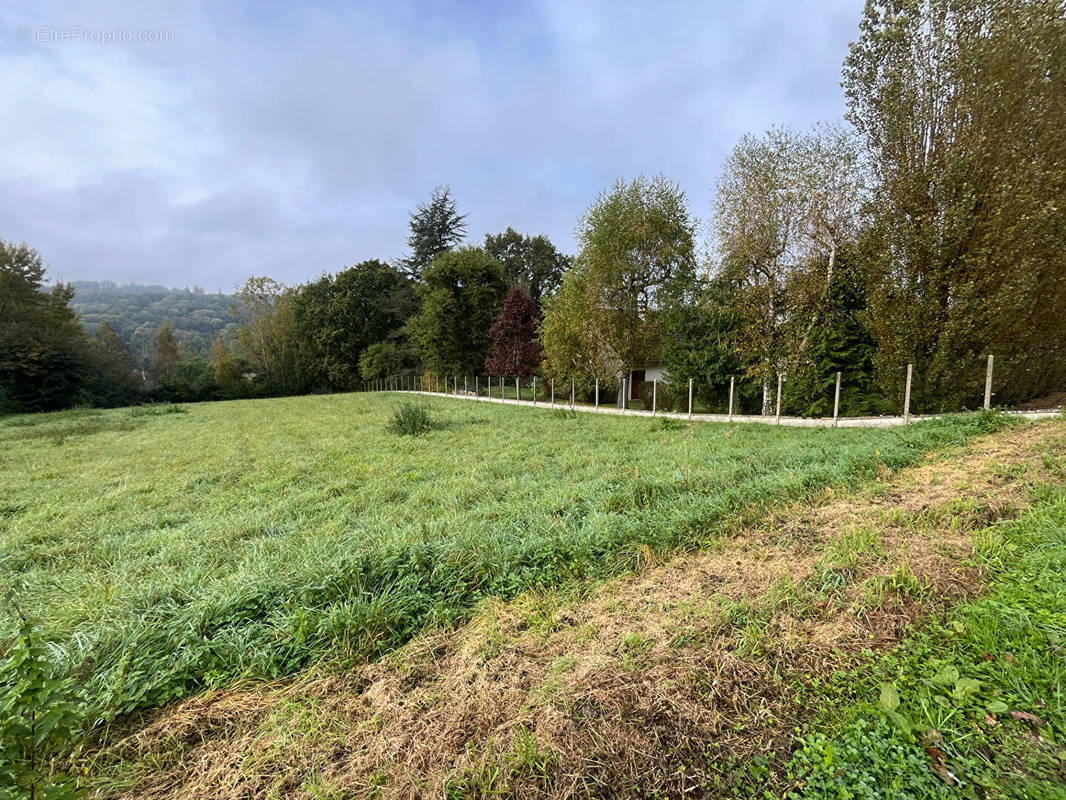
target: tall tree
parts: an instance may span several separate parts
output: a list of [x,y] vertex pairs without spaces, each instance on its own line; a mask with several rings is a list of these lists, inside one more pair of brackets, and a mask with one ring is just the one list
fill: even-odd
[[520,287],[530,296],[538,310],[542,307],[542,300],[557,291],[561,283],[563,274],[571,267],[571,259],[557,250],[546,236],[525,236],[509,227],[505,232],[496,235],[486,234],[484,247],[487,253],[503,265],[505,279],[510,287]]
[[214,381],[223,392],[231,394],[240,386],[241,378],[240,364],[223,338],[219,336],[213,340],[210,355],[210,363],[213,370]]
[[871,263],[871,315],[878,344],[878,364],[887,388],[899,393],[906,363],[916,364],[915,401],[921,408],[957,407],[980,399],[983,355],[992,351],[1007,382],[1030,381],[1036,393],[1066,382],[1066,208],[1066,136],[1066,27],[1063,2],[1051,0],[869,0],[843,69],[850,120],[865,140],[875,179],[871,216],[871,252],[880,256]]
[[721,277],[704,278],[691,268],[674,277],[667,289],[661,320],[663,335],[662,361],[674,391],[683,390],[689,378],[694,379],[699,398],[705,403],[717,403],[727,396],[730,378],[742,372],[742,365],[738,356],[737,335],[739,322],[736,310],[736,293],[731,285]]
[[378,342],[392,341],[402,353],[409,351],[404,325],[418,311],[418,300],[412,279],[379,260],[368,260],[301,287],[296,305],[296,335],[307,351],[307,359],[314,375],[333,390],[355,389],[360,379],[360,358],[366,348]]
[[589,282],[589,276],[582,270],[576,269],[565,273],[560,290],[545,300],[543,317],[539,329],[544,358],[543,365],[547,378],[564,381],[573,380],[584,390],[590,388],[596,380],[604,381],[615,377],[618,365],[606,340],[608,325],[606,309],[597,304]]
[[159,327],[155,341],[156,365],[158,372],[165,378],[172,377],[180,360],[180,352],[178,344],[169,323],[163,322]]
[[239,305],[233,311],[241,323],[238,332],[238,340],[243,357],[255,372],[272,388],[283,391],[294,391],[298,386],[298,351],[293,290],[268,277],[251,277],[235,292]]
[[119,335],[108,323],[103,322],[90,342],[89,353],[90,368],[86,386],[89,401],[94,405],[113,406],[130,404],[137,398],[142,388],[142,381],[135,377],[134,362],[128,347]]
[[838,251],[855,239],[862,188],[857,149],[846,129],[825,125],[806,135],[775,127],[760,137],[745,135],[735,147],[720,177],[715,203],[715,221],[722,277],[735,288],[742,334],[737,338],[741,358],[763,388],[763,414],[771,411],[771,389],[777,373],[795,373],[809,363],[809,343],[816,326],[828,324],[826,312]]
[[407,242],[411,252],[401,263],[404,270],[416,280],[436,257],[460,244],[466,233],[466,214],[459,214],[448,185],[435,187],[428,203],[420,205],[416,211],[411,213],[409,225],[410,231]]
[[441,254],[423,273],[418,289],[422,302],[422,312],[410,321],[408,327],[412,338],[429,369],[447,374],[477,374],[484,365],[490,342],[488,330],[499,312],[507,290],[502,266],[481,248],[467,246]]
[[[647,178],[642,176],[628,182],[620,180],[597,198],[579,220],[577,234],[581,250],[571,274],[578,273],[580,283],[589,294],[584,305],[598,310],[599,338],[609,353],[616,375],[623,377],[642,364],[659,357],[661,343],[658,316],[661,290],[679,270],[690,268],[695,256],[695,223],[690,215],[685,195],[679,187],[662,176]],[[625,401],[620,382],[617,402],[623,406]]]
[[531,375],[541,362],[541,348],[536,338],[537,330],[538,310],[531,297],[521,287],[514,287],[508,293],[500,313],[488,331],[492,343],[490,353],[485,362],[485,368],[489,375],[501,375],[523,377]]
[[40,254],[25,244],[16,245],[0,240],[0,411],[27,411],[59,409],[84,400],[85,379],[89,369],[88,340],[69,304],[74,288],[59,283],[49,291],[44,290],[45,269]]

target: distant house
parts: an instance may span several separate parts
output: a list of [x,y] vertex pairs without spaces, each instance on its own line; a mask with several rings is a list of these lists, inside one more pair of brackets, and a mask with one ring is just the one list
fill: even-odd
[[664,379],[665,375],[665,368],[660,364],[649,364],[640,369],[636,369],[630,372],[629,389],[629,401],[640,400],[640,389],[643,384],[654,380],[661,383]]

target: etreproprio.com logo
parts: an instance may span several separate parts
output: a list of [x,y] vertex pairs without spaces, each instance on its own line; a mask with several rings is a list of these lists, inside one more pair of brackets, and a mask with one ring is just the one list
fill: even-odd
[[77,25],[63,27],[51,26],[20,26],[16,32],[16,40],[25,43],[62,43],[85,42],[93,44],[130,43],[166,43],[174,41],[174,31],[169,29],[92,28]]

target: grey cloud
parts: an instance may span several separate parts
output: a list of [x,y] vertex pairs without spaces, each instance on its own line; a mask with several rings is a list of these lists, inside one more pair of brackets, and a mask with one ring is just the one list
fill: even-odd
[[[35,63],[15,80],[34,80],[60,69],[75,73],[87,94],[105,91],[93,75],[111,75],[106,97],[127,91],[130,107],[78,112],[69,131],[46,125],[74,101],[68,96],[40,97],[46,110],[17,131],[20,149],[40,156],[15,177],[0,178],[0,238],[25,239],[42,251],[58,276],[230,287],[254,272],[294,283],[367,257],[396,257],[403,253],[407,214],[438,183],[450,183],[475,239],[508,226],[547,234],[568,250],[576,217],[615,177],[660,171],[683,184],[698,216],[706,216],[720,163],[739,135],[777,123],[801,126],[843,114],[838,71],[859,16],[859,3],[754,3],[741,8],[703,2],[632,5],[544,1],[505,14],[506,6],[386,5],[255,16],[257,6],[100,4],[90,12],[61,2],[0,14],[0,24],[10,27],[36,17],[48,23],[174,29],[173,43],[59,51],[0,43],[4,65]],[[79,158],[75,184],[49,172],[68,155],[87,151],[98,158]],[[78,142],[79,135],[108,141]]]

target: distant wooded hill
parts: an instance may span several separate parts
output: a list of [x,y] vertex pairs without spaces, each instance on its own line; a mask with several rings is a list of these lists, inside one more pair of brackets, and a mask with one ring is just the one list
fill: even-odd
[[75,295],[70,305],[79,316],[85,328],[92,336],[104,321],[115,329],[128,345],[136,361],[143,363],[150,361],[155,337],[161,323],[168,322],[180,344],[205,357],[209,354],[211,342],[220,332],[229,339],[236,336],[237,322],[230,310],[235,300],[233,295],[205,293],[201,287],[172,288],[156,285],[124,284],[120,285],[110,281],[74,281]]

